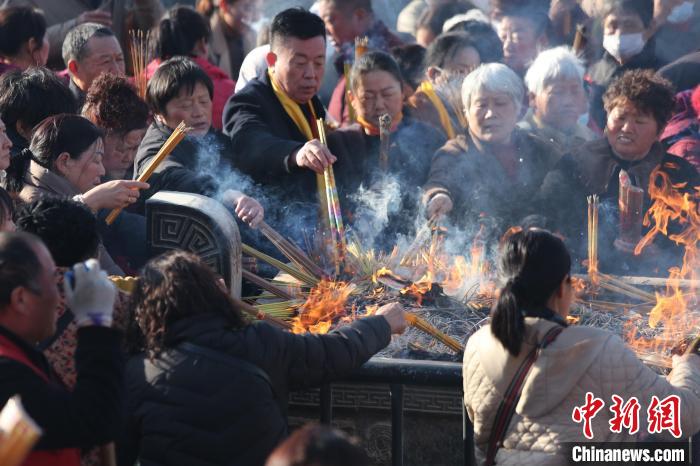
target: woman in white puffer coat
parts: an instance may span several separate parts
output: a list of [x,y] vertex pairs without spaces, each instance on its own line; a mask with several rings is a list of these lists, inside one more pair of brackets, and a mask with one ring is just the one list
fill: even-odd
[[[463,370],[466,409],[473,424],[478,464],[487,463],[489,449],[497,465],[561,465],[571,460],[564,442],[635,442],[648,433],[647,412],[653,395],[662,400],[671,394],[680,398],[679,418],[683,438],[688,438],[700,430],[700,359],[694,347],[683,356],[673,356],[673,371],[665,378],[644,365],[617,335],[601,329],[583,326],[567,326],[566,319],[573,297],[570,273],[570,257],[563,242],[545,230],[530,230],[514,234],[504,245],[500,261],[500,277],[504,283],[492,312],[491,323],[478,331],[469,340],[465,351]],[[520,397],[511,396],[515,409],[503,432],[500,442],[496,442],[498,429],[494,427],[499,406],[506,397],[515,374],[536,346],[542,344],[545,334],[550,343],[541,349],[521,384]],[[618,395],[625,403],[635,396],[639,402],[639,431],[633,436],[624,426],[619,433],[612,433],[609,422],[613,417],[613,395]],[[585,404],[587,391],[606,403],[591,420],[592,440],[583,435],[584,422],[575,422],[572,416],[574,409]],[[673,438],[665,429],[661,434]],[[507,406],[500,409],[508,413]]]

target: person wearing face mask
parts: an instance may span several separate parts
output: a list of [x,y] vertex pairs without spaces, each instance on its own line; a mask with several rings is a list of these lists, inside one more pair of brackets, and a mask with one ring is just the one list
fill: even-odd
[[[400,71],[392,56],[382,52],[368,52],[355,63],[350,74],[351,85],[350,102],[357,116],[357,123],[328,134],[328,148],[339,157],[335,170],[341,202],[345,211],[354,211],[356,206],[348,199],[362,185],[366,189],[381,189],[386,185],[386,174],[396,178],[402,188],[401,198],[394,213],[389,216],[388,226],[381,236],[388,241],[380,244],[395,244],[397,233],[408,234],[420,202],[419,194],[420,186],[425,183],[432,156],[444,141],[444,136],[437,130],[404,114]],[[387,163],[385,169],[380,154],[379,119],[382,114],[390,115],[392,122]]]
[[592,85],[590,107],[590,116],[594,124],[601,129],[605,128],[606,122],[606,113],[604,109],[602,97],[611,82],[628,70],[639,69],[648,69],[657,70],[665,63],[657,56],[655,39],[653,35],[653,0],[607,0],[600,16],[604,34],[603,39],[604,56],[590,67],[588,72]]
[[[254,227],[263,219],[264,210],[258,201],[229,186],[222,186],[221,181],[229,175],[235,175],[236,182],[242,179],[235,168],[237,161],[229,139],[212,127],[212,106],[213,84],[208,75],[194,61],[184,57],[175,57],[163,62],[155,72],[147,87],[147,101],[154,115],[154,120],[149,127],[141,143],[134,161],[134,179],[138,177],[146,168],[176,127],[183,121],[191,129],[183,141],[178,144],[165,162],[161,163],[150,179],[151,187],[144,193],[143,201],[162,190],[189,192],[222,199],[223,203],[233,208],[240,219]],[[146,210],[143,202],[139,204],[139,211]]]
[[[672,88],[669,82],[648,70],[630,70],[612,83],[604,96],[605,108],[608,114],[605,137],[585,144],[565,155],[546,177],[534,202],[542,202],[542,212],[549,216],[562,234],[566,236],[578,258],[587,257],[586,244],[583,233],[586,229],[586,197],[598,194],[601,204],[600,211],[610,213],[599,221],[599,246],[600,268],[613,273],[626,271],[635,266],[642,266],[665,273],[667,267],[661,261],[667,257],[670,265],[677,265],[683,251],[664,236],[659,235],[651,246],[637,256],[617,240],[619,233],[618,226],[621,177],[625,180],[624,170],[631,185],[643,191],[641,212],[647,212],[652,202],[649,193],[651,184],[660,182],[650,176],[657,169],[682,193],[693,194],[700,184],[700,175],[688,161],[668,153],[658,139],[672,114],[675,102]],[[669,224],[669,234],[676,232],[678,227],[672,220]],[[642,236],[646,232],[639,219]],[[658,251],[666,254],[654,254]]]
[[481,57],[473,42],[465,32],[453,32],[440,35],[430,46],[426,54],[425,65],[425,78],[414,95],[409,100],[409,104],[412,108],[411,112],[417,119],[433,126],[444,134],[444,142],[455,137],[465,131],[467,124],[462,108],[460,89],[463,78],[481,64]]
[[482,65],[466,77],[462,86],[462,99],[468,124],[468,131],[447,142],[433,157],[424,196],[428,218],[449,214],[450,219],[459,224],[469,224],[480,217],[494,225],[496,237],[500,237],[509,227],[516,225],[531,212],[530,200],[547,173],[556,164],[560,154],[550,143],[517,128],[516,124],[521,115],[525,92],[521,79],[509,68],[502,64],[490,64]]
[[46,21],[42,12],[30,7],[11,7],[4,9],[0,9],[0,75],[10,69],[18,69],[23,70],[31,66],[44,66],[48,60],[49,46],[46,36]]
[[[24,183],[19,195],[19,200],[24,203],[29,203],[43,197],[70,197],[88,206],[94,214],[104,209],[124,208],[134,203],[139,197],[139,190],[148,188],[149,184],[127,180],[118,180],[102,183],[100,178],[105,175],[102,160],[104,152],[103,136],[101,131],[85,118],[77,115],[59,114],[45,119],[34,129],[30,146],[12,159],[10,166],[7,170],[8,178]],[[100,245],[99,259],[102,267],[111,274],[120,275],[124,273],[114,262],[103,245]]]

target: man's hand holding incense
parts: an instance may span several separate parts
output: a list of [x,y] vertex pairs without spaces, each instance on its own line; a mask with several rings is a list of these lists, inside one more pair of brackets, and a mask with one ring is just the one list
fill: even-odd
[[236,214],[242,221],[248,224],[253,228],[256,228],[264,218],[264,209],[260,203],[255,199],[242,193],[243,192],[232,190],[227,190],[224,194],[224,203],[229,204],[233,206]]
[[317,140],[313,139],[305,144],[290,156],[290,165],[293,166],[308,168],[318,173],[323,173],[324,169],[332,165],[338,159],[331,153],[327,147]]
[[103,209],[111,209],[124,208],[135,202],[139,197],[139,189],[149,189],[149,184],[143,182],[128,180],[115,180],[100,184],[82,195],[83,202],[94,212]]
[[431,219],[449,213],[453,208],[453,203],[450,197],[443,193],[438,193],[430,199],[427,205],[426,210],[426,216]]
[[407,326],[404,309],[399,303],[395,302],[384,305],[377,310],[376,315],[382,315],[387,321],[391,329],[391,334],[399,334],[403,333]]

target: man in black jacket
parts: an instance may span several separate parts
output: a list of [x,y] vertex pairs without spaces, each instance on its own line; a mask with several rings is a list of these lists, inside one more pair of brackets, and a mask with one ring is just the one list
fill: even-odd
[[241,169],[273,192],[289,200],[315,202],[316,183],[314,173],[321,174],[324,168],[335,162],[335,157],[319,142],[315,119],[325,117],[325,109],[316,95],[324,73],[326,40],[324,23],[320,18],[302,9],[294,8],[279,13],[273,20],[271,27],[271,51],[267,57],[269,71],[248,83],[245,88],[230,98],[224,110],[223,121],[224,133],[231,138],[234,153],[239,154]]
[[79,327],[76,360],[78,371],[77,383],[72,393],[67,389],[50,367],[42,353],[35,348],[36,343],[51,337],[56,330],[56,313],[59,297],[55,276],[56,267],[48,250],[38,238],[26,233],[1,233],[0,238],[0,405],[4,404],[12,395],[19,394],[26,410],[42,429],[43,434],[35,450],[29,457],[32,464],[53,465],[80,465],[79,448],[90,447],[110,442],[119,431],[124,392],[123,383],[123,363],[120,352],[120,337],[118,332],[110,328],[116,290],[94,259],[76,265],[65,286],[66,298]]

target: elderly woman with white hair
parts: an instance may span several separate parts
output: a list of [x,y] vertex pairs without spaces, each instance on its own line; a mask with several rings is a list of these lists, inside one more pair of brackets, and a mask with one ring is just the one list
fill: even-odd
[[453,221],[464,224],[480,216],[492,217],[497,228],[503,230],[521,221],[530,212],[526,202],[537,190],[544,177],[557,161],[558,153],[551,144],[515,127],[520,116],[525,92],[521,79],[507,66],[493,63],[481,66],[467,76],[462,87],[462,99],[468,124],[468,132],[449,141],[435,155],[432,161],[424,199],[427,205],[427,214],[430,218],[449,213]]
[[587,98],[583,83],[585,69],[581,60],[569,47],[557,47],[540,53],[525,74],[525,83],[527,87],[530,109],[525,117],[518,125],[522,129],[530,132],[552,143],[563,153],[594,139],[596,134],[578,121],[587,110]]

